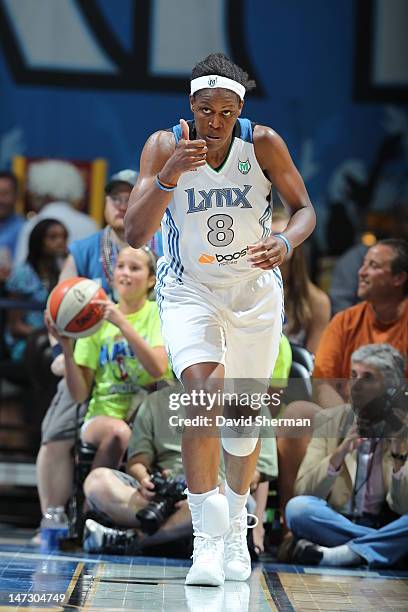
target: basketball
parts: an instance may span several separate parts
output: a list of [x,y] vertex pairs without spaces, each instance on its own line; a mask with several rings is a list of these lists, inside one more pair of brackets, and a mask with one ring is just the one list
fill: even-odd
[[104,290],[95,281],[81,277],[73,277],[59,283],[52,291],[49,296],[47,304],[47,312],[50,319],[55,325],[60,334],[68,337],[77,338],[89,336],[96,332],[103,322],[103,307],[99,304],[94,303],[95,300],[106,300],[107,296]]

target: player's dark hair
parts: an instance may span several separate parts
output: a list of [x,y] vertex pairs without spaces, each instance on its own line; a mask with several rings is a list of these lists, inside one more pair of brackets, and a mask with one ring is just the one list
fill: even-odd
[[255,81],[250,79],[248,74],[244,70],[234,63],[223,53],[215,53],[208,56],[193,67],[192,72],[192,79],[198,78],[202,76],[215,74],[221,76],[231,79],[239,83],[245,87],[246,91],[252,91],[256,86]]
[[[51,226],[58,225],[64,228],[67,236],[69,236],[65,226],[59,221],[55,219],[45,219],[38,222],[31,231],[28,244],[28,254],[26,260],[34,269],[40,275],[40,265],[44,260],[44,240],[48,231]],[[48,286],[47,288],[50,292],[58,282],[60,269],[59,268],[57,258],[55,257],[48,261],[47,262],[47,276]]]
[[400,239],[385,239],[378,242],[377,244],[387,246],[393,250],[395,254],[395,256],[391,262],[391,270],[393,275],[395,275],[404,272],[407,274],[407,279],[404,286],[404,292],[406,296],[408,293],[408,245],[407,241]]

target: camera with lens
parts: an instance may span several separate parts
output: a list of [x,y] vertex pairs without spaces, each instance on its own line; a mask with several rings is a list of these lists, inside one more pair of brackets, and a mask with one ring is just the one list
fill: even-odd
[[151,476],[151,481],[155,487],[155,495],[148,505],[137,513],[136,516],[140,523],[140,530],[149,535],[153,535],[169,517],[175,510],[175,504],[180,501],[186,499],[185,490],[187,485],[183,477],[165,477],[161,472],[154,472]]

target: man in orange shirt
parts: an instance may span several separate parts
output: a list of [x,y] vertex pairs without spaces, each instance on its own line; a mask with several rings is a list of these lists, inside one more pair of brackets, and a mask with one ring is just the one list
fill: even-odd
[[377,343],[388,343],[397,349],[406,356],[408,351],[408,244],[405,240],[389,239],[379,242],[368,250],[359,273],[358,296],[364,301],[337,314],[331,321],[322,335],[316,355],[313,376],[316,382],[317,403],[324,408],[336,406],[343,403],[344,385],[342,380],[326,380],[330,379],[348,379],[350,375],[350,357],[354,350],[363,345]]

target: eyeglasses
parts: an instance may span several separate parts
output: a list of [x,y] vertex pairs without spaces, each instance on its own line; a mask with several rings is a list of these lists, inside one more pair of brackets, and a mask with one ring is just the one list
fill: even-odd
[[127,206],[129,201],[129,194],[126,195],[110,195],[108,196],[111,201],[115,207],[119,207],[120,205]]

